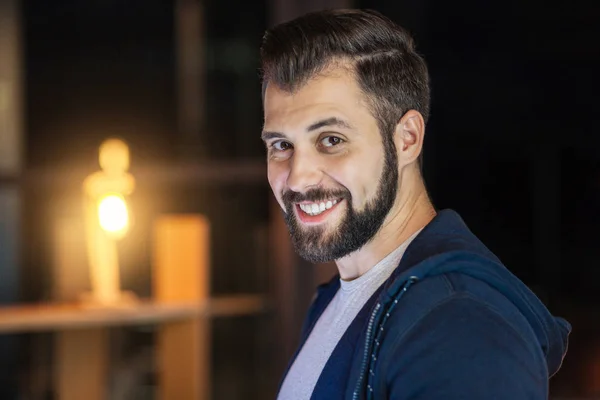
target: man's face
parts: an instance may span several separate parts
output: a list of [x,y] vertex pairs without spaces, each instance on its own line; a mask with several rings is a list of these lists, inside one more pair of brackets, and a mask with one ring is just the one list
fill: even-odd
[[314,263],[336,260],[358,250],[378,232],[395,201],[398,182],[398,163],[395,149],[392,144],[384,145],[377,122],[367,107],[366,100],[352,74],[345,69],[336,69],[325,75],[312,79],[296,93],[283,91],[271,84],[267,86],[264,103],[265,121],[263,135],[268,151],[268,179],[275,196],[282,208],[296,251],[305,259]]

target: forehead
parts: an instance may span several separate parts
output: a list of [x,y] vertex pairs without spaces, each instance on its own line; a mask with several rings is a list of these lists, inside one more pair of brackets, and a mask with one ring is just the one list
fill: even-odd
[[292,128],[299,124],[306,124],[317,118],[323,118],[339,116],[349,120],[355,120],[370,116],[366,105],[365,98],[353,74],[347,68],[336,68],[309,80],[307,83],[294,92],[283,90],[273,84],[268,84],[265,92],[264,101],[265,126],[280,129],[284,127]]

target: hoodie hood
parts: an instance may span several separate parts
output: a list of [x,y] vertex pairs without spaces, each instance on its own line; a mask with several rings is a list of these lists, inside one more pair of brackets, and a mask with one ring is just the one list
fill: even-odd
[[568,336],[571,330],[570,324],[562,318],[554,317],[534,293],[504,266],[498,258],[471,232],[458,214],[451,210],[443,210],[427,225],[408,247],[398,267],[384,288],[382,304],[394,300],[410,280],[421,280],[427,277],[451,272],[463,274],[484,282],[503,295],[515,305],[529,323],[545,356],[550,377],[558,371],[567,350]]

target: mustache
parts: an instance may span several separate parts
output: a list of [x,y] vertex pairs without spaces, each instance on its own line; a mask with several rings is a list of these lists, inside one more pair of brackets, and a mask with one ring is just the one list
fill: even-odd
[[346,189],[335,189],[337,190],[314,188],[316,189],[311,189],[306,192],[302,193],[289,190],[283,193],[282,198],[283,202],[288,205],[292,203],[297,203],[305,201],[310,202],[317,202],[334,198],[337,199],[345,198],[348,199],[351,197],[350,192]]

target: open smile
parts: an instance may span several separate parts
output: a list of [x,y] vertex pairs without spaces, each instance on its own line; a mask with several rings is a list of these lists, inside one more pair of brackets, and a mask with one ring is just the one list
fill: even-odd
[[296,210],[300,220],[304,223],[311,224],[323,222],[327,217],[344,199],[330,199],[328,200],[324,200],[320,202],[302,202],[296,204]]

